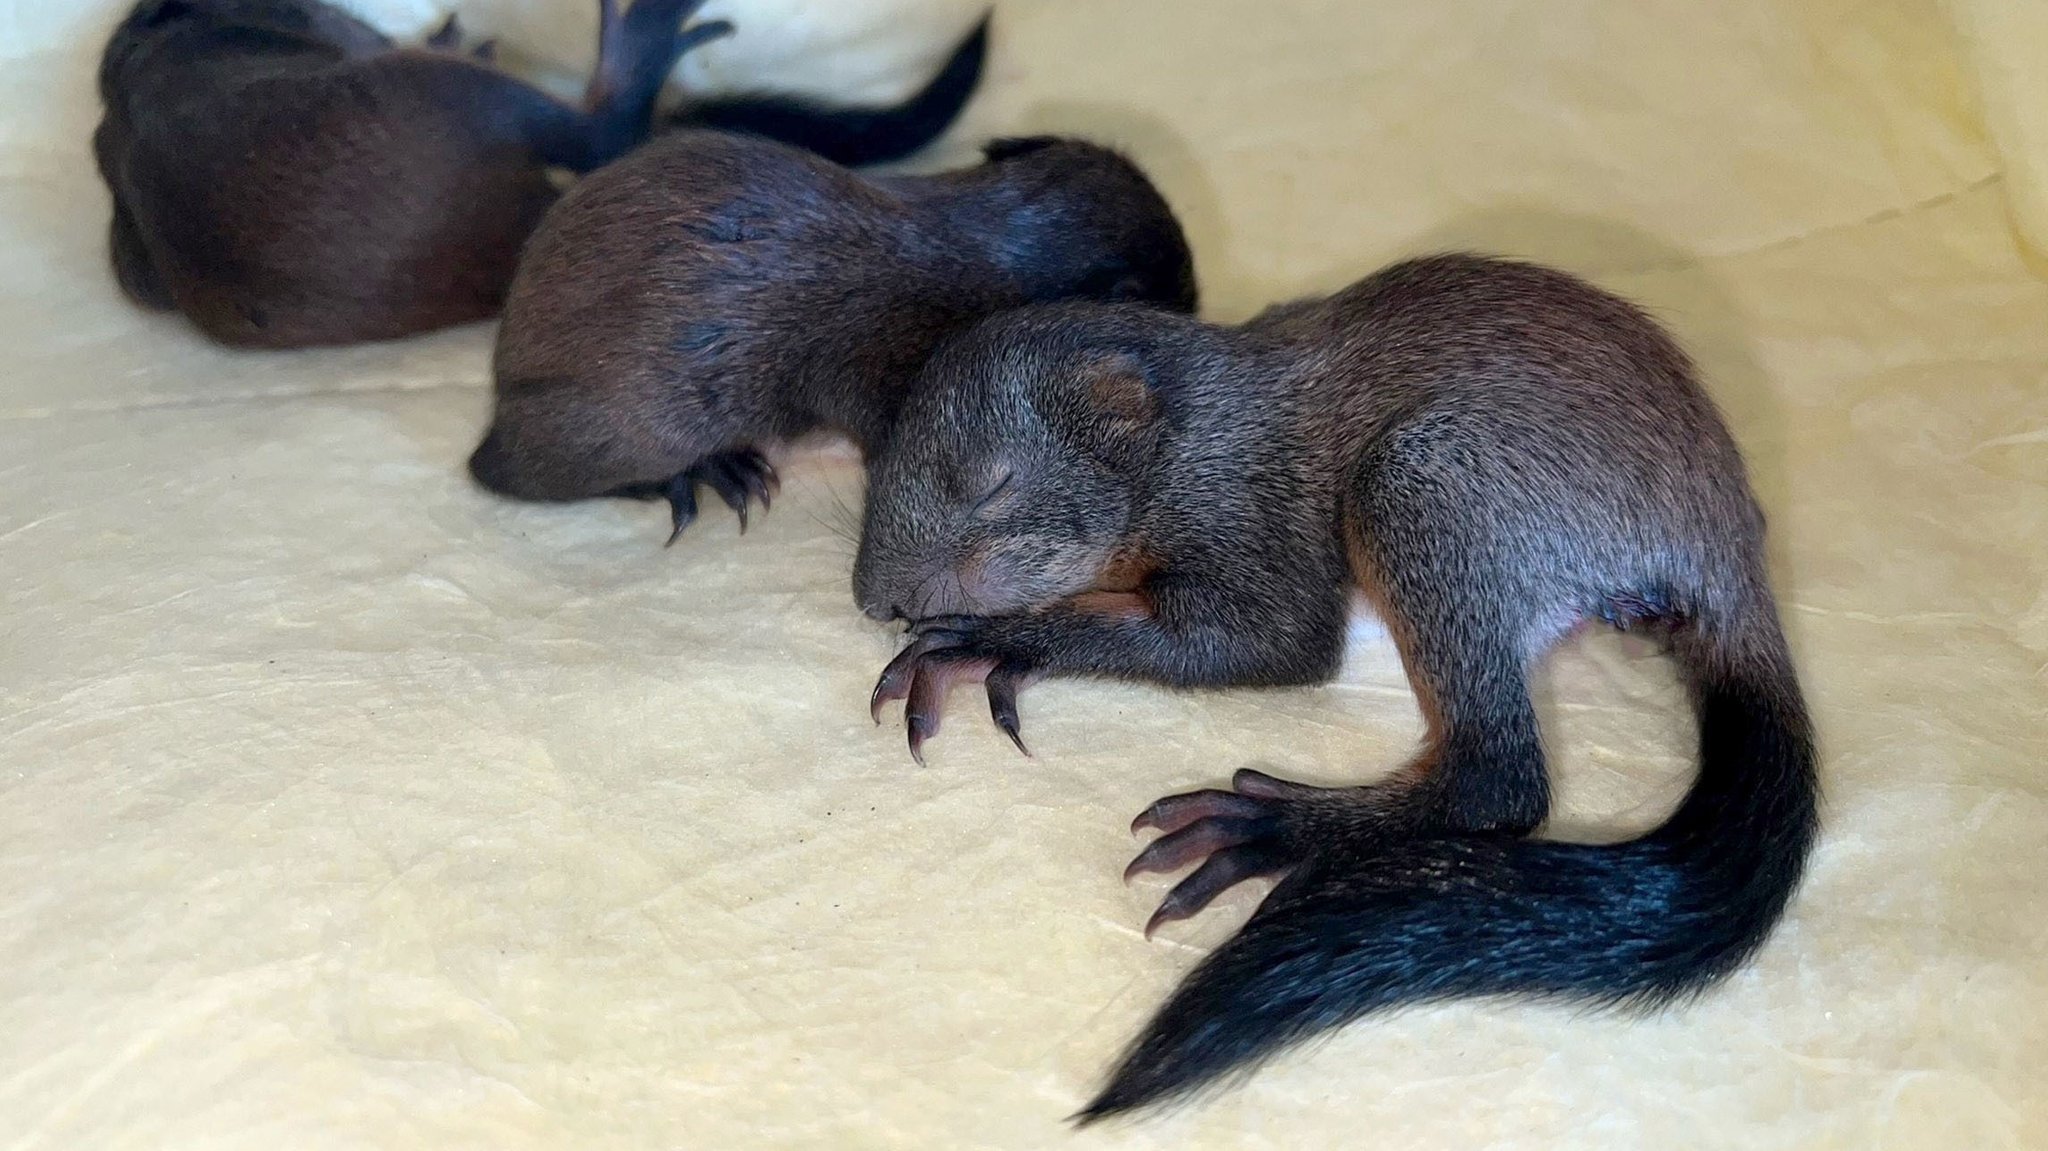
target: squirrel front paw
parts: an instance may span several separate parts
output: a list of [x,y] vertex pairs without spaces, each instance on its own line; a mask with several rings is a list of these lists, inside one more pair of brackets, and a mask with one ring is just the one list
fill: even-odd
[[912,641],[884,668],[871,695],[871,714],[879,725],[884,704],[897,700],[905,701],[905,721],[910,754],[923,765],[922,745],[938,732],[944,703],[953,685],[980,682],[985,689],[993,721],[1027,757],[1030,753],[1021,739],[1016,697],[1036,669],[1026,660],[1004,652],[991,642],[989,622],[981,617],[949,616],[920,621],[911,627]]

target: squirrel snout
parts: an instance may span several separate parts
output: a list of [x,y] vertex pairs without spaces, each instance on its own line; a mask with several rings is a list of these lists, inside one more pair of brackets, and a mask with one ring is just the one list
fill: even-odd
[[513,494],[516,486],[512,458],[497,428],[493,426],[471,455],[468,464],[471,475],[484,487],[500,494]]

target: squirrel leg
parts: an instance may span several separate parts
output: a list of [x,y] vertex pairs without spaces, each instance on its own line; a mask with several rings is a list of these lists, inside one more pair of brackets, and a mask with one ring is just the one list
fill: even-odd
[[1418,550],[1405,555],[1396,542],[1374,541],[1378,592],[1429,728],[1423,751],[1390,779],[1363,787],[1325,788],[1284,781],[1247,769],[1235,773],[1230,790],[1203,790],[1160,799],[1137,818],[1132,827],[1162,832],[1136,856],[1125,876],[1201,864],[1166,895],[1146,930],[1196,914],[1220,893],[1246,878],[1287,873],[1322,858],[1367,856],[1400,841],[1442,834],[1523,836],[1546,819],[1550,797],[1543,749],[1526,678],[1527,664],[1548,633],[1529,622],[1545,615],[1474,583],[1473,568],[1452,565],[1418,538]]
[[[1157,580],[1135,590],[1092,590],[1026,614],[988,617],[944,617],[918,622],[911,642],[886,666],[870,698],[877,720],[883,704],[904,699],[914,756],[936,731],[947,692],[959,683],[984,683],[993,721],[1024,751],[1016,703],[1017,692],[1034,679],[1050,675],[1090,675],[1189,686],[1277,686],[1322,682],[1335,672],[1341,654],[1345,605],[1340,594],[1296,597],[1280,608],[1233,603],[1228,591],[1182,580]],[[1255,618],[1265,624],[1255,633],[1235,632],[1232,621]]]
[[595,170],[631,149],[647,136],[661,87],[680,58],[693,48],[735,32],[732,23],[722,20],[699,21],[686,28],[680,25],[702,6],[703,0],[636,0],[621,13],[617,0],[600,0],[598,61],[581,108],[573,117],[553,117],[537,143],[549,160],[577,171]]

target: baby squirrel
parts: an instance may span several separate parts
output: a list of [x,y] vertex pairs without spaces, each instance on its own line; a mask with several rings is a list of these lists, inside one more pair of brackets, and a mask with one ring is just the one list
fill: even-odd
[[[490,41],[464,51],[455,17],[418,48],[399,47],[371,27],[321,0],[141,0],[111,35],[97,78],[105,112],[93,139],[99,169],[114,198],[109,247],[116,276],[127,295],[148,308],[181,311],[218,342],[252,347],[294,347],[391,338],[489,317],[499,309],[522,243],[558,194],[549,167],[584,173],[608,162],[646,138],[663,82],[683,52],[733,30],[724,20],[680,27],[703,0],[638,0],[622,15],[615,0],[599,0],[599,60],[580,107],[569,106],[493,67]],[[683,119],[794,133],[868,159],[897,155],[946,126],[978,79],[986,34],[977,28],[939,79],[897,117],[756,97],[684,107]]]
[[996,141],[976,167],[925,176],[864,177],[792,146],[718,133],[678,131],[577,184],[553,210],[529,243],[507,302],[494,365],[497,388],[493,423],[469,462],[474,477],[495,492],[524,499],[564,501],[611,494],[670,500],[674,540],[696,515],[696,486],[709,486],[745,521],[750,498],[766,506],[775,477],[760,450],[821,429],[844,434],[865,451],[880,445],[920,364],[943,337],[1003,308],[1074,296],[1141,301],[1190,311],[1197,296],[1190,251],[1169,207],[1137,166],[1106,147],[1053,137]]
[[[1260,874],[1282,878],[1242,931],[1195,968],[1080,1115],[1087,1121],[1183,1094],[1310,1034],[1395,1004],[1500,992],[1647,1006],[1675,999],[1722,977],[1759,947],[1786,907],[1816,832],[1817,779],[1808,716],[1766,578],[1762,521],[1737,450],[1681,349],[1640,310],[1559,270],[1453,254],[1400,263],[1329,298],[1281,306],[1235,329],[1127,307],[1065,304],[1020,310],[985,321],[932,357],[883,449],[873,457],[854,595],[872,617],[910,619],[914,640],[881,676],[873,704],[904,697],[912,750],[935,729],[948,684],[983,679],[996,722],[1015,739],[1017,686],[1034,675],[1102,675],[1190,686],[1309,684],[1331,678],[1342,654],[1348,593],[1358,587],[1377,603],[1398,645],[1429,727],[1424,750],[1388,782],[1326,790],[1239,770],[1230,787],[1161,798],[1133,826],[1161,831],[1126,874],[1201,865],[1167,896],[1147,927],[1192,915],[1232,884]],[[1530,839],[1550,810],[1544,754],[1527,680],[1532,664],[1578,624],[1592,618],[1667,635],[1692,695],[1699,728],[1699,775],[1676,814],[1642,838],[1601,846]]]

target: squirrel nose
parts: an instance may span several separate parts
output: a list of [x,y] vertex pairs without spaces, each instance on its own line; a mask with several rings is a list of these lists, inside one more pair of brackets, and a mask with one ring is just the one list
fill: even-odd
[[905,618],[904,614],[899,607],[892,605],[883,605],[879,603],[866,605],[863,609],[864,614],[877,621],[885,623]]

